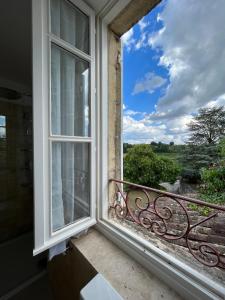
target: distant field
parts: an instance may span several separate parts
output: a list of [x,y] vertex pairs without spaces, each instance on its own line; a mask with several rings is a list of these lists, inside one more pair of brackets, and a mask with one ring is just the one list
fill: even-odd
[[158,156],[162,157],[166,157],[171,159],[175,161],[178,161],[181,156],[181,154],[179,153],[157,153]]
[[[170,153],[172,152],[166,152],[158,153],[154,152],[158,155],[156,156],[162,157],[166,157],[172,159],[172,160],[178,162],[179,164],[179,159],[180,159],[182,155],[179,153],[174,153],[176,152]],[[126,155],[126,154],[125,152],[123,155],[124,159]]]

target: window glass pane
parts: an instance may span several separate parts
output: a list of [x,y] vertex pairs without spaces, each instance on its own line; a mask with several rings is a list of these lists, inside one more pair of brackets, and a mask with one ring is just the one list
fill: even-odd
[[56,35],[67,42],[68,42],[80,50],[86,53],[89,53],[89,18],[72,4],[68,1],[62,0],[51,0],[51,27],[52,33]]
[[81,218],[90,216],[90,172],[89,151],[90,147],[88,143],[57,142],[53,142],[52,147],[52,223],[53,231],[59,230],[65,226],[74,222]]
[[6,124],[6,117],[2,115],[0,115],[0,126],[4,126],[5,128]]
[[89,104],[89,63],[53,44],[52,46],[51,63],[51,107],[52,129],[52,134],[57,135],[80,136],[89,136],[90,129]]
[[6,138],[6,117],[2,115],[0,115],[0,139],[2,139]]

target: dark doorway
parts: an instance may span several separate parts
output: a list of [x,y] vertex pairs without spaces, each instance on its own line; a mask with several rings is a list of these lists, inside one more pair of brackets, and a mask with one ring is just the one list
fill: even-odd
[[[48,288],[46,270],[47,262],[46,253],[33,258],[33,143],[33,129],[32,121],[33,117],[32,106],[32,57],[31,0],[9,0],[0,2],[0,36],[1,40],[0,55],[0,186],[1,190],[0,197],[0,283],[0,298],[9,299],[33,299],[37,296],[41,299],[50,299]],[[35,292],[35,289],[39,291],[39,293]]]

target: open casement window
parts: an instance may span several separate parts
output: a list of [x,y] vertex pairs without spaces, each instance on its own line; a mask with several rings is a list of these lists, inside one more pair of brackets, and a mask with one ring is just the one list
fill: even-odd
[[95,117],[94,46],[95,24],[93,11],[84,3],[79,0],[42,0],[38,1],[33,0],[33,55],[34,141],[35,227],[35,244],[34,255],[95,224],[95,137],[95,126],[94,121]]

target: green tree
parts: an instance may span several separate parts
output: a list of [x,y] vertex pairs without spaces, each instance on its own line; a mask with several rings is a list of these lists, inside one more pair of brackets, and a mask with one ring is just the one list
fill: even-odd
[[123,152],[124,154],[127,153],[128,149],[131,148],[132,148],[132,144],[127,143],[123,143]]
[[153,141],[151,142],[151,146],[157,146],[158,145],[157,142]]
[[177,164],[173,161],[168,158],[162,158],[156,155],[153,151],[150,145],[140,144],[142,145],[136,145],[129,149],[124,159],[124,176],[125,180],[135,183],[151,187],[158,187],[159,183],[164,181],[168,181],[172,183],[176,180],[177,176],[179,173],[179,168]]
[[200,109],[198,113],[195,117],[193,121],[188,124],[188,127],[192,134],[189,140],[189,143],[198,145],[205,144],[214,144],[218,142],[225,134],[225,113],[223,105],[218,107],[206,108],[204,108]]
[[167,144],[165,144],[161,142],[159,142],[157,147],[156,152],[161,153],[168,153],[169,151],[169,145]]
[[185,146],[184,150],[180,158],[180,164],[182,165],[182,169],[181,174],[182,178],[189,182],[194,183],[198,182],[201,180],[201,176],[200,172],[201,168],[206,167],[207,167],[214,164],[212,163],[218,162],[219,156],[219,154],[218,149],[216,145],[194,145],[190,144]]

